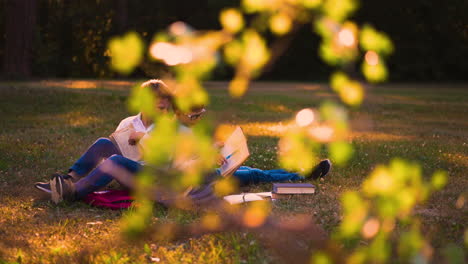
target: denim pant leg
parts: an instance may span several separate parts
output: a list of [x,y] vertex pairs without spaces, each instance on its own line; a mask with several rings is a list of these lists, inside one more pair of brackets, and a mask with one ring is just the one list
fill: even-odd
[[79,199],[94,191],[106,186],[108,184],[114,179],[121,183],[128,188],[133,188],[133,180],[136,173],[141,170],[142,166],[141,164],[132,160],[119,155],[113,155],[102,163],[85,177],[75,183],[76,194]]
[[81,157],[73,164],[69,170],[69,172],[74,171],[81,177],[83,177],[96,167],[102,160],[109,157],[114,154],[122,155],[118,149],[110,139],[106,138],[100,138],[95,141]]
[[269,182],[297,181],[305,178],[296,173],[292,173],[282,170],[269,170],[271,171],[265,170],[265,171],[255,168],[245,166],[241,166],[234,174],[234,175],[239,181],[241,185],[244,185],[252,183]]

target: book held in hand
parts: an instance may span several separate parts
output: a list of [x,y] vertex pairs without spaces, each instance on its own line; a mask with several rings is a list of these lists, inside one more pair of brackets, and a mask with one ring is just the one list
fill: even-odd
[[311,194],[315,193],[315,186],[309,183],[275,183],[274,185],[273,183],[273,188],[272,193],[277,194]]
[[224,165],[221,166],[220,170],[222,176],[226,176],[231,175],[235,172],[250,155],[249,150],[247,144],[247,140],[245,136],[240,127],[236,127],[234,131],[225,142],[223,147],[221,150],[221,155],[223,155],[227,161]]
[[130,145],[128,141],[131,133],[135,131],[133,125],[130,125],[126,127],[116,131],[109,136],[112,141],[118,148],[124,157],[128,158],[132,160],[136,161],[140,160],[141,156],[141,153],[138,147],[138,144],[132,145]]

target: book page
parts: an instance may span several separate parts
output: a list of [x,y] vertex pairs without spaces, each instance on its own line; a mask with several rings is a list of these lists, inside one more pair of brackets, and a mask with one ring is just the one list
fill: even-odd
[[231,174],[235,172],[250,155],[247,144],[247,141],[241,128],[237,127],[224,144],[224,146],[221,150],[221,154],[226,158],[227,162],[220,168],[221,172],[221,175],[226,176]]
[[141,154],[138,147],[138,144],[134,145],[130,145],[128,142],[131,133],[135,130],[132,125],[129,126],[119,130],[112,133],[110,137],[112,138],[117,145],[123,156],[132,160],[136,161],[140,160],[141,156]]

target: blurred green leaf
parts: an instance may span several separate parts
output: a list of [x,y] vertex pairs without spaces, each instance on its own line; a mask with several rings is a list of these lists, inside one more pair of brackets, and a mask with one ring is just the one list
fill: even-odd
[[443,171],[438,171],[434,173],[432,177],[431,182],[432,187],[436,190],[439,190],[445,186],[447,182],[447,173]]
[[353,148],[351,144],[343,141],[339,141],[337,142],[331,142],[328,147],[331,160],[337,165],[340,166],[344,166],[349,160],[352,156],[354,151]]
[[133,87],[128,102],[128,106],[131,111],[135,113],[142,112],[150,117],[154,117],[155,113],[156,99],[154,94],[150,87],[141,87],[138,85]]
[[388,55],[392,53],[394,49],[393,45],[390,39],[383,33],[376,30],[370,25],[364,25],[360,32],[360,44],[363,49],[367,51],[374,51],[382,55]]
[[358,1],[354,0],[324,0],[324,2],[322,6],[322,9],[325,15],[339,22],[343,21],[344,20],[352,14],[358,7]]
[[126,75],[130,74],[133,70],[140,62],[143,56],[144,48],[144,44],[137,32],[130,32],[122,37],[114,37],[109,41],[108,46],[110,52],[111,60],[111,65],[113,69],[122,74]]

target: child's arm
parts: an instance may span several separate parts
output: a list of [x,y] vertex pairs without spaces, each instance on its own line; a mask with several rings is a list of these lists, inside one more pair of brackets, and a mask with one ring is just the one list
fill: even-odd
[[134,131],[130,134],[128,141],[128,142],[130,145],[134,145],[137,144],[146,133],[142,132]]
[[[218,154],[217,161],[217,165],[220,166],[225,165],[223,164],[227,163],[227,160],[222,154]],[[215,141],[214,146],[216,148],[219,150],[224,146],[224,142],[220,141]]]

